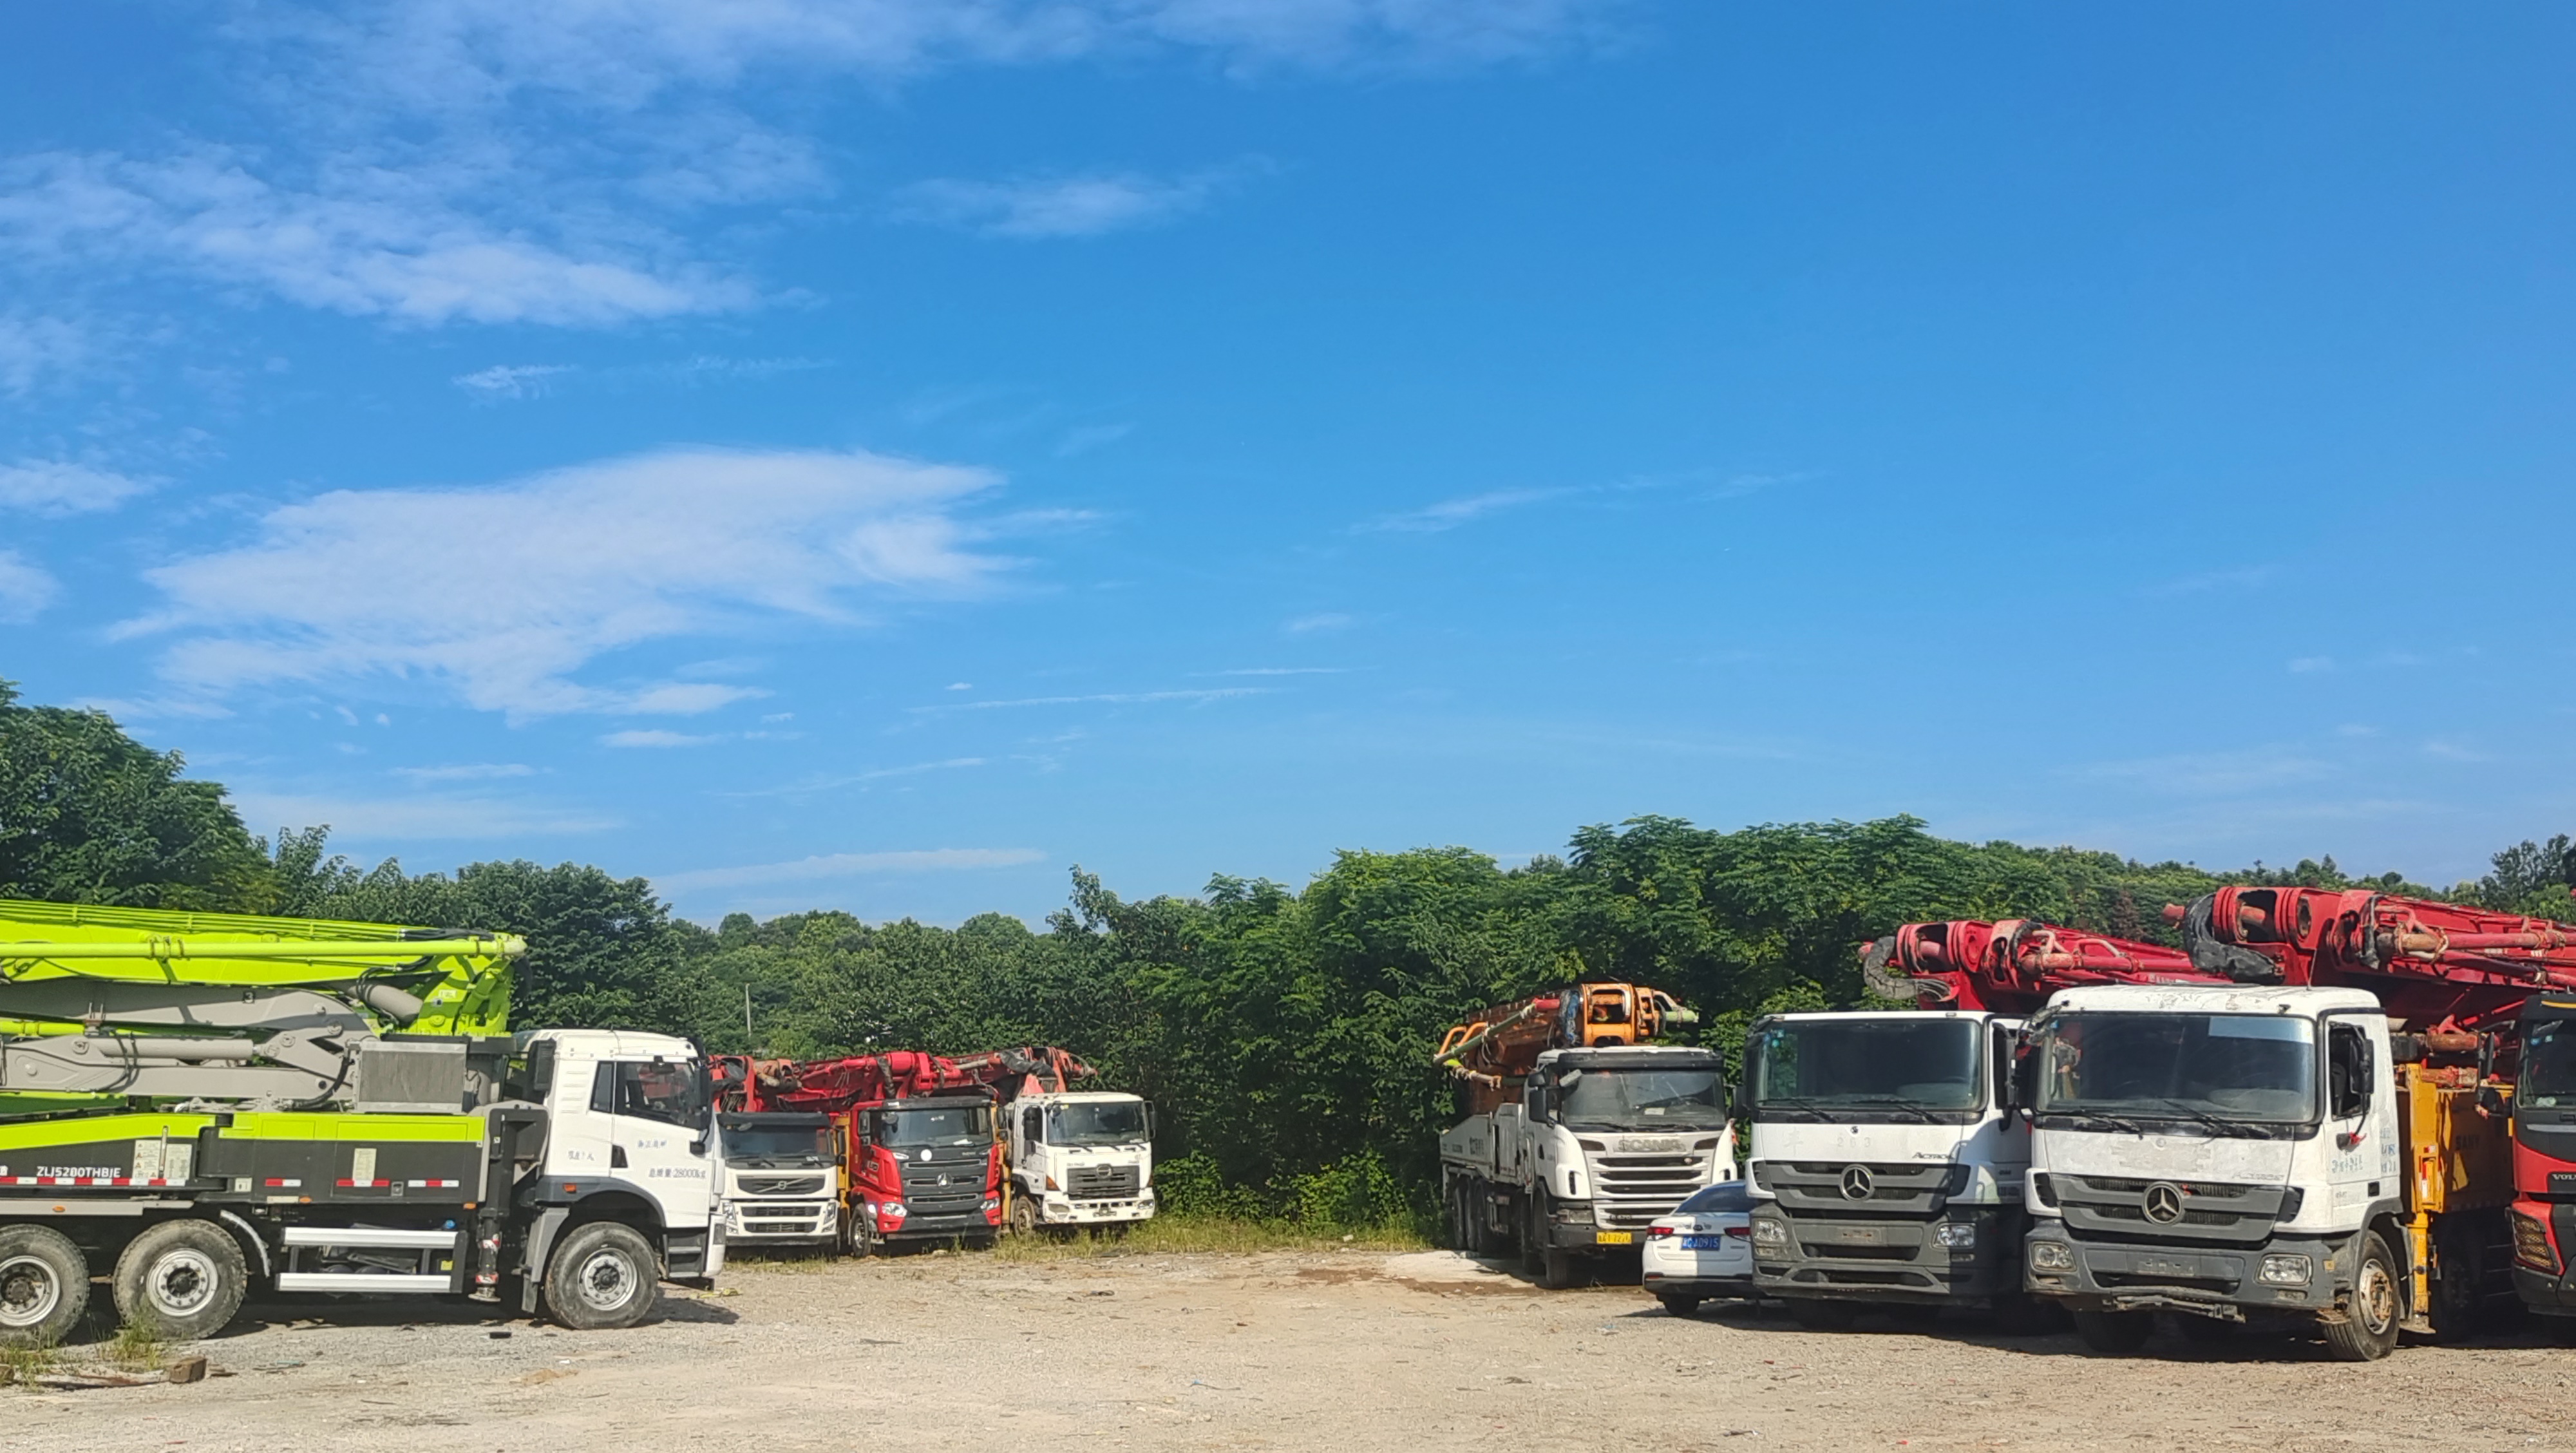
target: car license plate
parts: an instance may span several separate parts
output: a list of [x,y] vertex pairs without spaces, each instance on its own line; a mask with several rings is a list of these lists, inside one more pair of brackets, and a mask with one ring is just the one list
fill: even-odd
[[1627,1245],[1633,1243],[1633,1233],[1628,1231],[1598,1231],[1596,1235],[1596,1245]]
[[1683,1249],[1697,1251],[1712,1251],[1725,1249],[1726,1239],[1722,1234],[1696,1234],[1685,1236],[1682,1241]]

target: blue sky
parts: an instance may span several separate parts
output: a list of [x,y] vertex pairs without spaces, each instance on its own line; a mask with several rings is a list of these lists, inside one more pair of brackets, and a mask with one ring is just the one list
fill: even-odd
[[343,850],[422,869],[511,855],[652,875],[690,916],[836,905],[873,917],[1047,912],[1077,862],[1127,893],[1192,892],[1214,871],[1302,880],[1338,848],[1465,844],[1508,859],[1558,848],[1574,825],[1654,812],[1720,825],[1918,813],[1937,830],[2232,865],[2318,853],[2447,882],[2505,842],[2569,827],[2569,340],[2576,337],[2573,14],[2546,6],[1726,6],[1665,0],[422,0],[383,6],[167,1],[9,7],[0,59],[0,670],[36,701],[97,703],[231,788],[255,830],[329,822]]

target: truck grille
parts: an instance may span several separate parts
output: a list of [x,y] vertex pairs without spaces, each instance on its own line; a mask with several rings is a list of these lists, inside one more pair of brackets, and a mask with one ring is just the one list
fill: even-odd
[[811,1235],[816,1233],[826,1202],[798,1202],[777,1205],[752,1203],[739,1206],[740,1223],[747,1235]]
[[821,1194],[826,1188],[826,1179],[819,1175],[809,1176],[739,1176],[735,1182],[740,1194],[750,1197],[791,1197]]
[[1638,1229],[1673,1211],[1680,1202],[1708,1183],[1707,1161],[1704,1154],[1629,1154],[1598,1152],[1587,1155],[1599,1225]]
[[[1785,1211],[1823,1213],[1839,1216],[1894,1216],[1925,1219],[1942,1213],[1952,1196],[1965,1189],[1970,1167],[1941,1164],[1845,1162],[1792,1162],[1762,1161],[1752,1165],[1753,1181],[1776,1196]],[[1865,1193],[1854,1197],[1849,1191],[1865,1184]]]
[[1073,1199],[1133,1199],[1138,1195],[1141,1183],[1140,1169],[1133,1165],[1085,1165],[1075,1167],[1067,1173],[1067,1192]]
[[910,1160],[902,1163],[904,1198],[914,1219],[980,1211],[986,1193],[987,1155],[979,1149],[972,1156],[942,1157],[929,1161]]
[[[2279,1187],[2191,1180],[2163,1182],[2131,1178],[2085,1177],[2059,1174],[2050,1178],[2069,1231],[2110,1239],[2153,1239],[2251,1244],[2266,1240],[2284,1211],[2285,1191]],[[2169,1222],[2152,1219],[2146,1213],[2149,1188],[2167,1183],[2179,1190],[2180,1218]]]

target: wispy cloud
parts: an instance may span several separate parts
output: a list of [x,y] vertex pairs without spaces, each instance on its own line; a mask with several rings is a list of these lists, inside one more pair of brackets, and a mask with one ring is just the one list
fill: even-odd
[[998,181],[939,179],[917,183],[896,195],[896,216],[901,220],[953,227],[991,237],[1025,240],[1092,237],[1166,222],[1199,209],[1245,169],[1239,166],[1166,179],[1130,172],[1024,177]]
[[1347,674],[1351,668],[1333,667],[1263,667],[1259,668],[1237,668],[1219,671],[1216,675],[1238,677],[1276,677],[1331,674]]
[[1146,704],[1172,702],[1198,703],[1271,693],[1272,689],[1244,687],[1121,693],[1099,693],[940,704],[910,708],[917,713],[991,710],[1079,704]]
[[547,390],[547,380],[577,371],[570,365],[494,365],[451,379],[453,384],[487,400],[517,400],[544,395]]
[[2128,782],[2151,788],[2198,794],[2234,794],[2313,781],[2330,774],[2330,764],[2288,748],[2263,747],[2238,750],[2177,754],[2083,765],[2065,769],[2064,775],[2081,779]]
[[67,319],[14,312],[0,316],[0,392],[16,397],[30,392],[42,382],[74,373],[85,367],[93,351],[87,331]]
[[1493,491],[1441,501],[1421,508],[1381,516],[1353,527],[1356,533],[1390,532],[1429,533],[1449,530],[1492,513],[1562,498],[1575,491],[1559,488],[1524,488]]
[[1133,432],[1134,425],[1126,423],[1083,425],[1068,431],[1053,450],[1058,458],[1074,458],[1118,442]]
[[2313,674],[2333,671],[2336,667],[2336,660],[2328,654],[2295,658],[2287,662],[2287,671],[2296,674]]
[[265,827],[331,826],[341,837],[376,841],[477,839],[496,842],[518,837],[581,834],[609,830],[622,825],[615,816],[586,809],[548,806],[519,799],[417,795],[371,798],[269,791],[256,788],[237,788],[232,795],[245,821]]
[[1333,631],[1345,629],[1357,623],[1356,617],[1342,612],[1319,612],[1291,618],[1282,624],[1283,632],[1294,635]]
[[536,775],[536,768],[527,764],[507,763],[477,763],[395,768],[393,774],[418,783],[434,783],[522,778]]
[[2267,584],[2279,574],[2279,566],[2269,563],[2213,570],[2183,576],[2143,587],[2141,593],[2153,596],[2175,596],[2227,591],[2251,591]]
[[66,461],[23,459],[0,467],[0,507],[26,510],[40,515],[55,516],[110,509],[150,487],[148,482],[127,475]]
[[23,623],[32,619],[57,598],[60,586],[53,576],[14,550],[0,548],[0,623]]
[[775,797],[808,795],[885,780],[909,778],[942,771],[978,768],[989,764],[983,757],[959,757],[831,776],[810,778],[780,786],[723,793],[718,795],[733,797]]
[[1044,861],[1047,854],[1035,849],[954,848],[820,855],[787,862],[703,869],[654,876],[655,887],[670,892],[774,883],[806,882],[884,873],[973,870],[1009,867]]
[[694,747],[712,744],[722,739],[720,735],[701,735],[685,734],[662,729],[629,729],[606,734],[599,738],[600,744],[613,748],[629,748],[652,749]]
[[[968,548],[972,530],[954,511],[997,480],[988,472],[854,453],[677,450],[564,469],[491,487],[333,492],[269,512],[252,542],[148,571],[168,603],[119,633],[175,635],[161,662],[167,680],[209,695],[267,683],[424,677],[450,688],[470,706],[524,716],[577,711],[699,713],[757,693],[753,687],[671,681],[618,688],[577,684],[571,675],[602,653],[655,640],[717,632],[765,615],[860,626],[869,599],[972,596],[1010,562]],[[494,589],[386,590],[384,583],[417,575],[421,541],[474,541],[475,572]]]

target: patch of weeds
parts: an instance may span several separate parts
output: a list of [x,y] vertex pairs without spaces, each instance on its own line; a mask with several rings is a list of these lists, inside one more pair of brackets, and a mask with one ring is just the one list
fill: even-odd
[[167,1359],[169,1344],[159,1325],[147,1317],[126,1322],[119,1327],[113,1338],[103,1345],[104,1358],[112,1365],[124,1371],[144,1371],[161,1367]]
[[1402,1223],[1375,1227],[1307,1226],[1291,1221],[1228,1216],[1177,1215],[1132,1224],[1126,1234],[1081,1231],[1005,1236],[993,1251],[996,1259],[1018,1262],[1043,1262],[1112,1256],[1178,1253],[1229,1254],[1289,1250],[1407,1251],[1425,1249],[1431,1244],[1411,1227]]
[[61,1360],[60,1348],[52,1341],[15,1340],[0,1344],[0,1383],[33,1389],[36,1378],[57,1371]]

